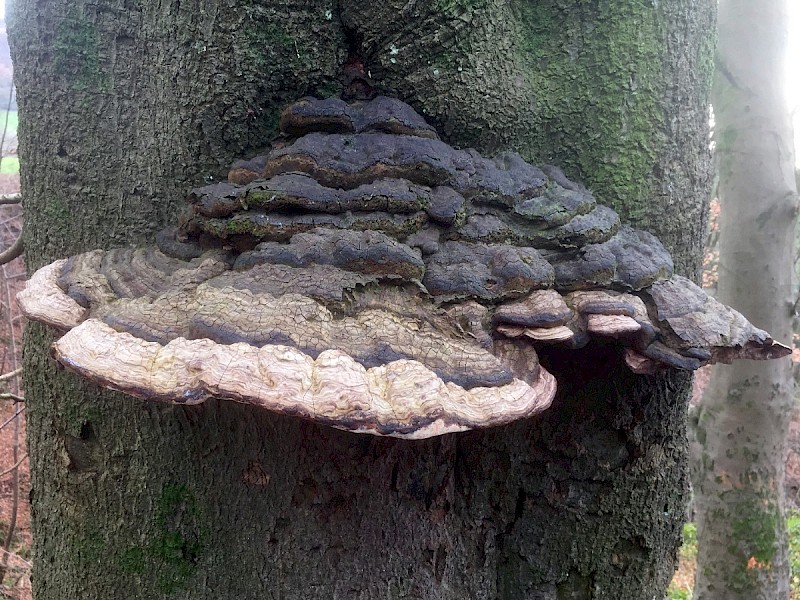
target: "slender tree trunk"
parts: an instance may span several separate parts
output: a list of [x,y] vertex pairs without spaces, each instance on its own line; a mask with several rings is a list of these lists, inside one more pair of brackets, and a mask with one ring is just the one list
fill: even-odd
[[[638,600],[662,596],[674,569],[686,498],[685,404],[689,377],[674,373],[648,379],[627,373],[611,347],[546,355],[562,387],[555,405],[542,417],[499,429],[413,443],[353,435],[212,400],[199,407],[165,407],[102,391],[54,368],[46,356],[51,333],[32,325],[26,339],[26,378],[33,492],[34,583],[37,600],[72,598],[410,598],[421,599],[509,598]],[[708,193],[707,112],[714,2],[647,3],[498,0],[440,0],[430,3],[301,0],[267,5],[246,0],[133,3],[126,0],[18,2],[12,11],[11,39],[19,90],[21,154],[28,268],[89,248],[144,242],[175,213],[188,187],[222,175],[232,159],[253,154],[271,139],[281,106],[298,96],[338,93],[340,67],[350,55],[359,55],[379,89],[408,101],[454,142],[488,153],[512,147],[534,161],[562,164],[634,224],[662,235],[683,273],[697,273]]]
[[[738,0],[720,2],[718,63],[713,96],[716,125],[715,139],[720,172],[719,195],[721,203],[718,300],[738,307],[752,322],[771,331],[782,343],[791,340],[795,219],[797,207],[792,129],[782,87],[786,37],[786,1],[772,0],[756,3]],[[739,598],[747,600],[789,598],[789,575],[784,505],[784,472],[787,432],[794,400],[791,361],[787,359],[716,368],[699,413],[698,440],[702,446],[701,471],[696,482],[696,511],[699,545],[695,599]]]

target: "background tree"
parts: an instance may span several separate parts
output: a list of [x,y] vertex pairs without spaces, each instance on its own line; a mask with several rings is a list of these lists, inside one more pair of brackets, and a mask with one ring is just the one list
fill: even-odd
[[[756,4],[740,0],[723,0],[719,7],[719,46],[713,92],[716,151],[719,167],[720,226],[718,300],[737,306],[745,315],[782,341],[790,340],[792,330],[794,238],[797,205],[792,127],[783,87],[787,36],[787,8],[785,0],[770,0]],[[698,600],[718,598],[765,599],[787,598],[790,590],[784,503],[784,478],[788,428],[794,403],[791,360],[784,360],[716,367],[697,417],[697,439],[702,448],[698,475],[695,483],[698,538],[698,563],[695,596]]]
[[[690,377],[674,372],[650,379],[629,374],[613,350],[594,349],[594,363],[583,353],[551,353],[545,358],[563,385],[556,403],[543,417],[499,429],[413,443],[353,435],[226,403],[210,402],[198,407],[164,407],[105,392],[55,369],[46,357],[52,334],[32,325],[26,339],[26,389],[33,492],[34,580],[36,598],[376,598],[660,598],[672,574],[686,500],[685,405]],[[707,122],[714,2],[637,3],[498,0],[440,0],[430,3],[303,0],[266,4],[249,0],[133,3],[123,0],[17,1],[11,12],[11,41],[19,93],[21,174],[28,218],[25,241],[29,269],[90,248],[148,242],[159,227],[173,219],[188,188],[223,175],[233,159],[254,154],[272,138],[281,107],[303,94],[338,94],[343,64],[361,61],[376,87],[409,102],[436,125],[449,142],[491,153],[509,147],[538,162],[557,163],[588,185],[631,224],[656,232],[672,251],[679,272],[696,276],[704,234],[708,185]]]

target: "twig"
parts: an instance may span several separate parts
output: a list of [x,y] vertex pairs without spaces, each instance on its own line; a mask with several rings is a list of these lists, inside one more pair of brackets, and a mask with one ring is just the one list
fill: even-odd
[[0,549],[6,556],[10,556],[23,563],[28,567],[32,567],[32,564],[22,557],[15,553],[11,551],[3,549]]
[[[0,473],[0,478],[8,474],[13,472],[28,458],[28,454],[26,453],[11,467],[1,472]],[[16,518],[16,515],[13,516]],[[12,534],[13,536],[13,531]]]
[[6,400],[7,399],[13,400],[15,402],[25,402],[25,398],[16,394],[9,392],[2,392],[0,395],[0,399]]
[[22,374],[22,368],[19,368],[4,374],[0,374],[0,382],[9,380]]
[[18,192],[12,193],[0,195],[0,205],[9,205],[20,204],[22,201],[22,194]]
[[14,241],[11,247],[1,253],[0,254],[0,265],[5,265],[22,255],[24,251],[24,246],[22,234]]
[[[23,570],[19,574],[13,581],[10,587],[12,590],[18,585],[22,578],[29,574],[27,570]],[[25,559],[21,558],[19,555],[15,555],[17,559],[21,560],[21,561],[25,562]],[[29,565],[31,563],[25,563]]]
[[16,420],[25,409],[24,405],[19,412],[20,413],[16,413],[10,417],[0,425],[0,430],[4,429],[5,427]]

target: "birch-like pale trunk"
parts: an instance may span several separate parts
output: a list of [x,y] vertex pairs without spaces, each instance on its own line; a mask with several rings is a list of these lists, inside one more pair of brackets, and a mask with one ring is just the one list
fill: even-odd
[[[792,329],[794,232],[797,207],[792,128],[783,90],[787,11],[786,0],[723,0],[719,6],[719,47],[713,95],[716,149],[719,168],[720,227],[718,300],[735,306],[757,325],[770,331],[780,342],[789,343]],[[784,478],[787,432],[793,405],[793,382],[790,358],[775,361],[751,362],[716,367],[699,413],[697,436],[702,452],[695,488],[699,549],[695,600],[773,600],[789,598],[789,570],[785,521]]]

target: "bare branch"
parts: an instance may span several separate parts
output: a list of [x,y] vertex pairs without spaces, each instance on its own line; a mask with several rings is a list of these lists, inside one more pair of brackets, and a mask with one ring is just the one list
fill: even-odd
[[5,549],[0,548],[0,552],[2,552],[5,556],[13,558],[21,562],[28,567],[32,567],[32,564],[25,559],[19,555],[15,553]]
[[16,470],[21,464],[23,462],[28,458],[28,454],[26,452],[13,466],[1,472],[0,473],[0,478]]
[[10,417],[0,425],[0,430],[4,429],[7,426],[11,423],[17,420],[18,418],[25,409],[25,407],[21,406],[19,411],[14,413],[14,415]]
[[14,370],[4,374],[0,374],[0,382],[6,381],[18,376],[22,374],[22,368],[18,368]]
[[22,193],[9,193],[0,195],[0,205],[13,205],[22,203]]
[[24,251],[24,247],[22,235],[21,233],[20,235],[14,242],[11,247],[0,254],[0,265],[4,265],[8,263],[22,255]]

